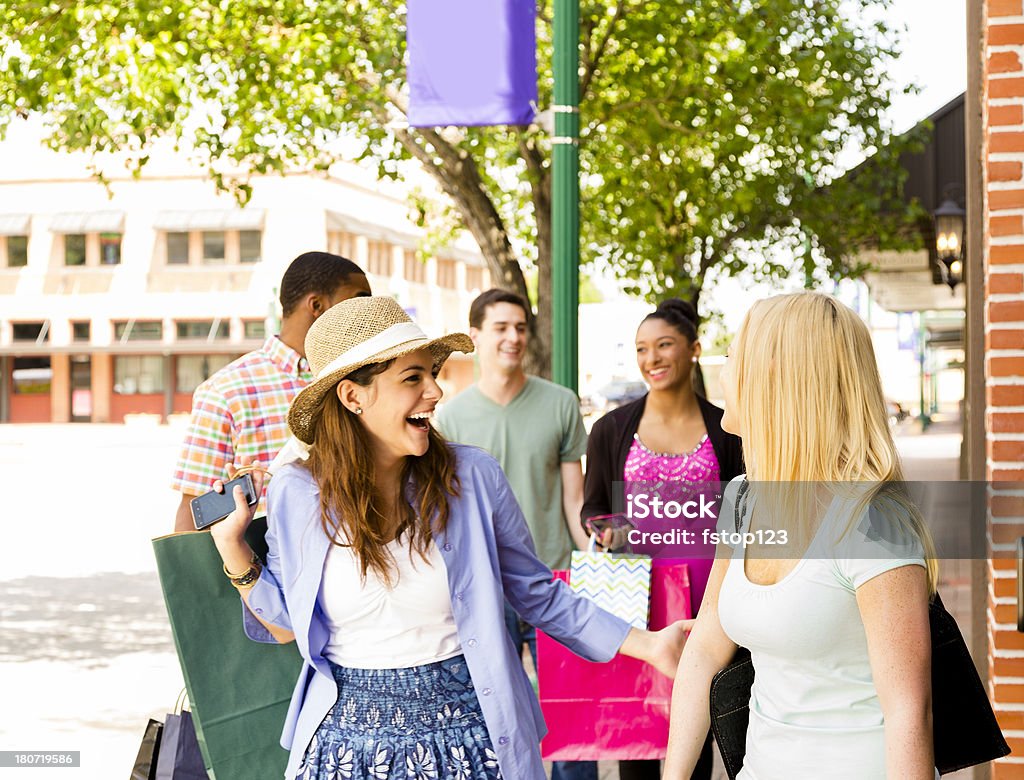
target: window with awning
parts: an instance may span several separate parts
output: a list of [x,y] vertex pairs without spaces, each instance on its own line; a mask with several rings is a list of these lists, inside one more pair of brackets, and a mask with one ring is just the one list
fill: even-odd
[[262,233],[265,216],[264,209],[239,209],[187,211],[183,210],[159,212],[154,222],[154,227],[163,233],[165,265],[218,265],[239,263],[248,264],[259,262],[262,258]]

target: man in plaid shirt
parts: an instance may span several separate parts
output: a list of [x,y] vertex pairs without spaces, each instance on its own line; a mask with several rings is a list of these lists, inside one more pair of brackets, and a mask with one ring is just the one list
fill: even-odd
[[[227,480],[234,470],[255,461],[266,467],[288,439],[287,414],[292,400],[312,379],[304,353],[304,338],[313,321],[333,305],[349,298],[372,294],[363,270],[347,258],[322,252],[308,252],[297,257],[289,266],[281,281],[282,326],[280,334],[269,338],[260,349],[244,355],[215,373],[195,390],[189,428],[171,487],[182,495],[175,521],[175,532],[194,530],[190,500],[209,491],[215,479]],[[257,514],[265,514],[263,496]]]

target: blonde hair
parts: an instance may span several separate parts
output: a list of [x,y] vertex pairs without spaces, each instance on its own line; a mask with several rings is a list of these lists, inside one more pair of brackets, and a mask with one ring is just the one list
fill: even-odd
[[730,351],[736,380],[737,418],[742,434],[747,476],[754,483],[784,483],[770,488],[779,499],[773,503],[804,524],[802,537],[809,538],[815,503],[799,485],[828,483],[835,493],[855,483],[876,483],[865,490],[859,490],[856,517],[873,502],[905,510],[886,513],[919,538],[925,550],[930,591],[934,591],[937,572],[934,545],[919,512],[905,491],[902,468],[888,422],[883,392],[869,330],[857,314],[830,296],[808,290],[758,301],[749,311]]

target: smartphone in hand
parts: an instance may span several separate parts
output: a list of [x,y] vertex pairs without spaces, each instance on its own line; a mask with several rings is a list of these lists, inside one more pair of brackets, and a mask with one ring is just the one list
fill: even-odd
[[241,485],[248,505],[253,506],[258,500],[250,473],[225,483],[223,493],[212,491],[192,499],[190,505],[196,530],[202,530],[227,517],[235,508],[233,490],[236,485]]
[[632,524],[628,521],[623,513],[616,513],[614,514],[596,515],[586,519],[584,524],[589,534],[599,536],[609,529],[614,530],[620,528],[633,528]]

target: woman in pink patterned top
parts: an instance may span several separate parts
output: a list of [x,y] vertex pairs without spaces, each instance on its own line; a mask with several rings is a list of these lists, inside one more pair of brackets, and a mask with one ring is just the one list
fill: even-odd
[[[693,382],[701,349],[697,336],[697,314],[690,303],[670,298],[644,319],[636,334],[637,362],[650,391],[645,397],[610,412],[595,423],[588,443],[582,519],[625,511],[625,501],[632,495],[636,511],[641,494],[681,503],[698,497],[703,492],[713,498],[719,486],[743,472],[740,439],[721,430],[722,410],[695,393]],[[705,555],[679,547],[632,544],[633,552],[684,560],[689,564],[693,612],[699,607],[714,555],[713,545]],[[620,780],[655,780],[660,777],[659,761],[620,761]],[[715,527],[713,519],[691,523],[682,518],[654,520],[632,520],[638,530],[654,532],[683,528]],[[710,738],[692,778],[711,777]]]

